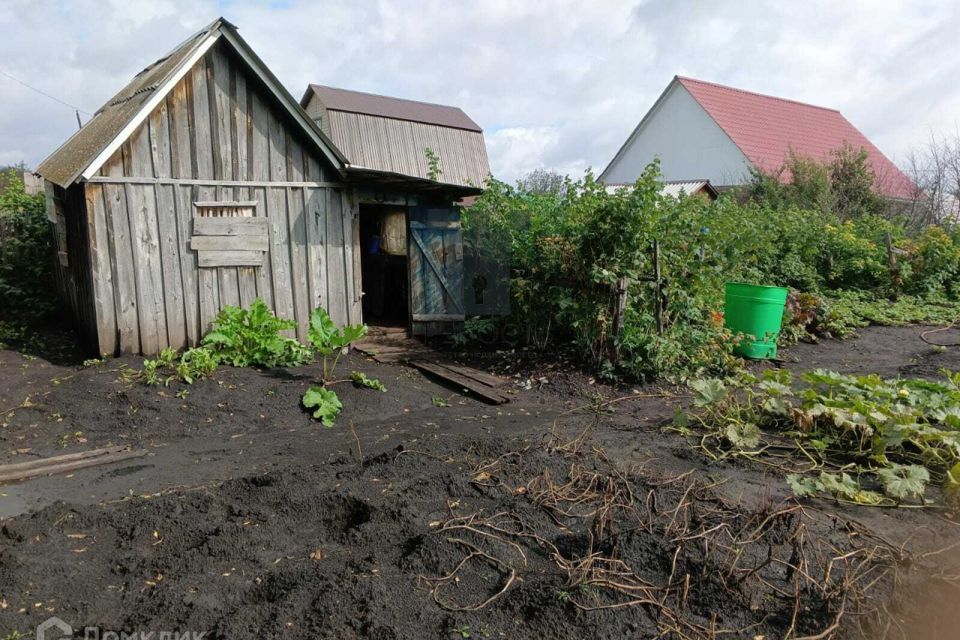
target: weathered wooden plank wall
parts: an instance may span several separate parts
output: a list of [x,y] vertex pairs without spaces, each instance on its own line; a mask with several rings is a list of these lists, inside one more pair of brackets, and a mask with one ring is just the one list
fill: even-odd
[[[91,310],[86,314],[101,353],[126,352],[155,353],[167,345],[180,348],[197,343],[223,305],[248,305],[258,295],[280,315],[298,321],[297,336],[305,340],[310,310],[322,303],[338,322],[360,322],[360,274],[355,262],[356,203],[325,159],[306,144],[268,90],[222,45],[217,45],[197,64],[80,193],[90,222],[86,231],[91,252]],[[190,246],[197,201],[256,201],[252,214],[268,220],[269,241],[262,268],[246,266],[199,267],[196,251]]]
[[[97,312],[96,305],[104,302],[95,296],[93,278],[95,273],[102,273],[103,265],[102,247],[93,244],[87,229],[92,223],[92,215],[88,210],[83,188],[77,184],[66,189],[47,183],[46,188],[46,203],[49,220],[54,221],[53,233],[57,240],[57,253],[62,255],[52,255],[55,285],[62,299],[78,322],[82,341],[89,345],[97,344],[96,325]],[[63,225],[62,233],[56,225]]]

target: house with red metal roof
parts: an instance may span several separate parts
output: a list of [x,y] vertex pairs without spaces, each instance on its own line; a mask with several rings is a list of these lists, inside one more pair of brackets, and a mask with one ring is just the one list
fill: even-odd
[[782,167],[790,152],[820,161],[828,160],[831,153],[846,146],[865,150],[876,177],[876,188],[880,194],[893,199],[908,199],[914,196],[915,186],[909,178],[837,110],[752,92],[684,77],[676,76],[637,126],[599,177],[606,184],[632,183],[655,157],[660,158],[662,177],[666,181],[706,180],[720,188],[744,184],[749,180],[751,167],[772,174]]

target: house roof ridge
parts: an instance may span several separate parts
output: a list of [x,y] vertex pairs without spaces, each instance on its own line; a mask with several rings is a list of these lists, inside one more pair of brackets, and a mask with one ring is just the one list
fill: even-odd
[[[358,94],[362,94],[368,96],[398,101],[414,103],[429,106],[464,111],[461,107],[451,105],[399,97],[378,93],[349,89],[316,83],[311,83],[309,87],[335,90]],[[333,110],[341,110],[334,107]]]
[[310,83],[301,101],[301,106],[306,107],[312,94],[317,97],[327,109],[347,113],[353,113],[405,121],[409,121],[477,132],[482,132],[482,128],[459,106],[410,99],[313,83]]
[[718,83],[685,76],[676,75],[675,79],[683,85],[686,81],[702,85],[713,87],[724,90],[792,104],[817,109],[834,113],[842,114],[839,109],[827,107],[793,99],[758,92],[725,85]]

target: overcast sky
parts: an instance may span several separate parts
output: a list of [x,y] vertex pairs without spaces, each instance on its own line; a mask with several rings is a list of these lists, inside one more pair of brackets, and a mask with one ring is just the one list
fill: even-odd
[[[84,121],[137,72],[220,14],[232,21],[263,60],[298,99],[309,82],[460,106],[484,129],[494,175],[510,180],[538,167],[579,174],[589,166],[600,171],[675,74],[837,108],[896,162],[933,131],[954,132],[960,117],[960,0],[940,1],[829,0],[804,2],[723,0],[571,1],[490,0],[481,2],[325,0],[268,2],[199,0],[84,0],[55,2],[0,0],[0,70],[85,111]],[[0,165],[24,160],[33,167],[77,128],[72,109],[25,88],[0,73]]]

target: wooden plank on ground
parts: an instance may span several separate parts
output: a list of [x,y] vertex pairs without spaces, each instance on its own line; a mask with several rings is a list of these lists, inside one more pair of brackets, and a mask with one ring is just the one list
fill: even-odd
[[454,372],[465,376],[491,387],[500,387],[507,381],[500,377],[481,370],[466,366],[451,363],[441,362],[440,365]]
[[0,483],[17,482],[34,477],[66,473],[89,467],[112,463],[147,455],[147,450],[131,450],[120,446],[68,454],[22,463],[17,463],[0,466]]
[[425,373],[433,375],[460,388],[465,389],[491,404],[502,404],[509,402],[509,398],[496,390],[471,378],[458,373],[440,364],[419,360],[411,360],[410,365]]

